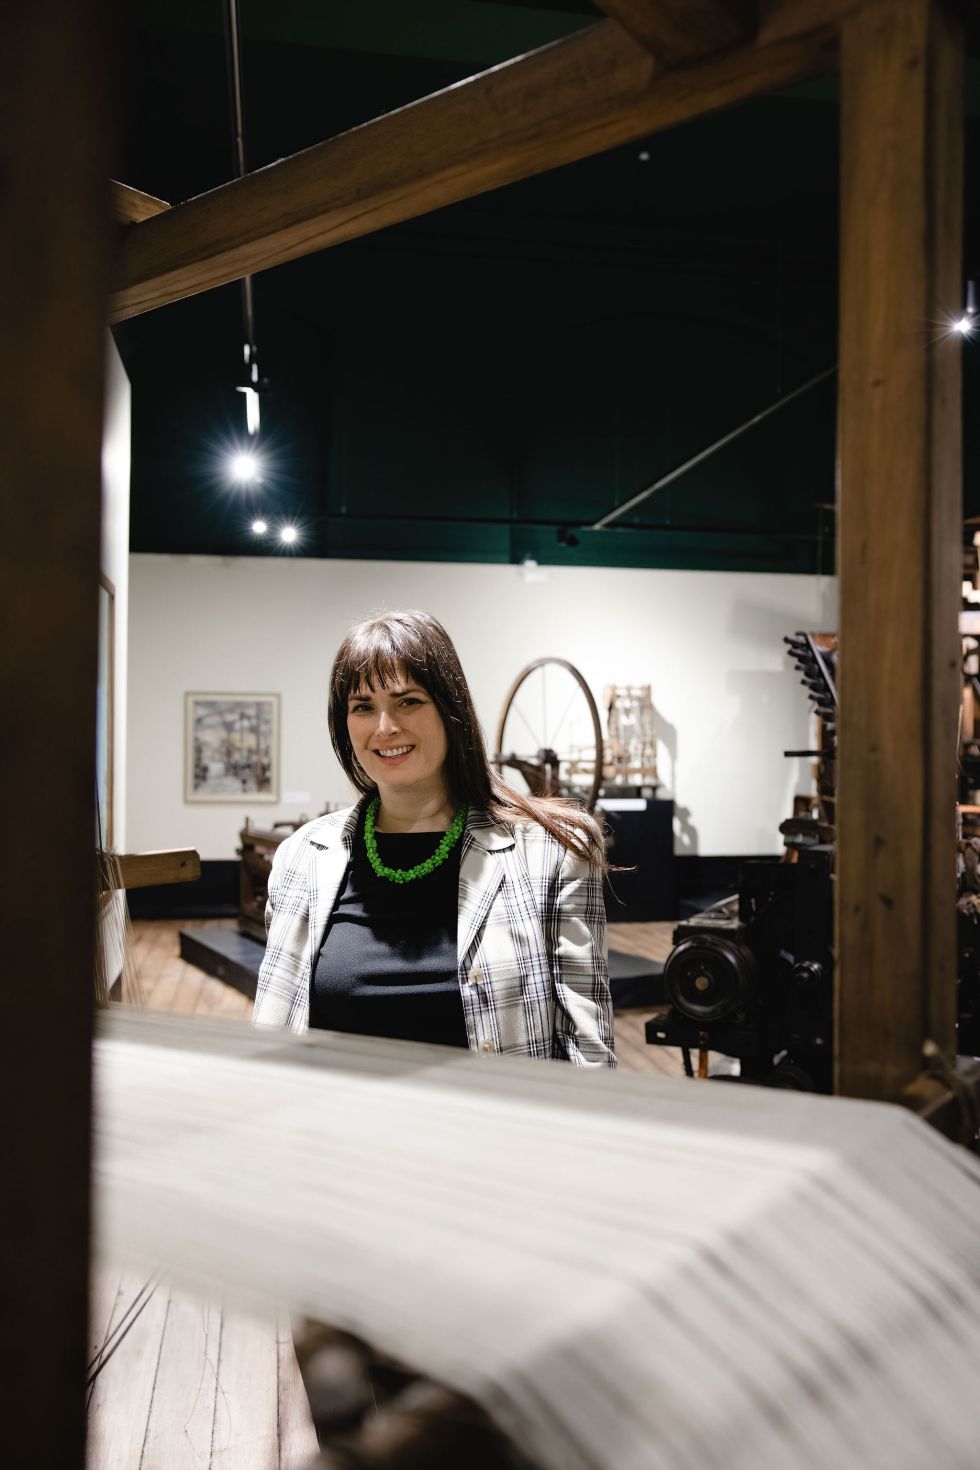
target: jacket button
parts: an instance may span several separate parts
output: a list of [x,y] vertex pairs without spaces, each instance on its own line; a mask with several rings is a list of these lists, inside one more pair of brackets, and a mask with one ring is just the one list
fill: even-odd
[[484,1039],[481,1043],[480,1050],[483,1052],[490,1052],[494,1050],[493,1042],[489,1039]]
[[477,984],[483,979],[483,971],[479,966],[475,966],[469,974],[468,979],[471,984]]

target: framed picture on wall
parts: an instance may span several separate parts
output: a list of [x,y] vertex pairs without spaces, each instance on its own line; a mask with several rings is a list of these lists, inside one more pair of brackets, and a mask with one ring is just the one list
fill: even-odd
[[190,692],[185,695],[185,802],[276,802],[279,798],[279,694],[204,693]]

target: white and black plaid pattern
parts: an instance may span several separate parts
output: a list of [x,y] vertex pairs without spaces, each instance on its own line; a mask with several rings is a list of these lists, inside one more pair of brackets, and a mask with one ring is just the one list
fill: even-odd
[[[518,823],[512,830],[495,826],[485,814],[471,809],[461,842],[458,919],[458,972],[470,1049],[480,1052],[564,1059],[581,1066],[615,1066],[601,875],[532,821]],[[253,1022],[301,1032],[308,1028],[311,973],[339,891],[346,879],[362,804],[315,819],[287,838],[277,849],[269,883],[266,913],[267,946],[259,977]]]

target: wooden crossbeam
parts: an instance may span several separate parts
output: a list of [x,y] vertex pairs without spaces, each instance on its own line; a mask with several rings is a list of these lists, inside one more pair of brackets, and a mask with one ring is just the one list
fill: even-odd
[[948,325],[962,302],[963,38],[951,13],[935,0],[890,0],[852,14],[842,29],[842,180],[839,414],[840,460],[839,516],[840,663],[837,1047],[839,1090],[893,1101],[918,1072],[925,1038],[949,1054],[955,1047],[955,787],[960,656],[957,622],[960,584],[961,445],[961,341]]
[[111,202],[113,218],[117,223],[127,224],[136,223],[171,208],[168,203],[148,194],[115,181],[111,181]]
[[194,881],[201,877],[201,866],[199,854],[193,849],[159,850],[128,854],[115,855],[114,862],[118,866],[120,881],[117,886],[127,889]]
[[773,43],[778,40],[801,37],[807,33],[829,26],[839,27],[847,18],[870,4],[890,4],[893,0],[757,0],[757,36],[761,43]]
[[809,33],[806,37],[743,47],[675,71],[657,71],[650,54],[612,19],[207,193],[129,228],[122,245],[111,315],[117,321],[573,161],[827,71],[836,65],[836,36],[829,31]]
[[595,0],[597,7],[617,22],[660,62],[668,66],[674,66],[716,52],[727,50],[748,40],[756,27],[751,0],[680,0]]

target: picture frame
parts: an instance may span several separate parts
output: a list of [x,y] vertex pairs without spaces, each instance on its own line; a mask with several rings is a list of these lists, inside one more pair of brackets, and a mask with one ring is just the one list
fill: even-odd
[[278,802],[280,785],[279,750],[280,701],[279,693],[193,692],[185,693],[185,803],[237,803]]

